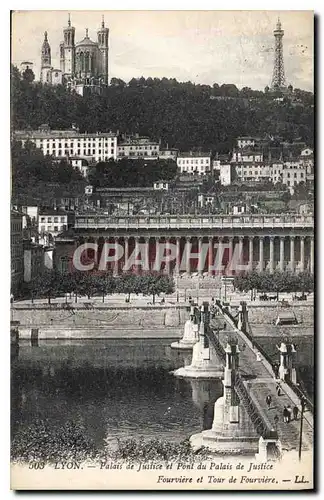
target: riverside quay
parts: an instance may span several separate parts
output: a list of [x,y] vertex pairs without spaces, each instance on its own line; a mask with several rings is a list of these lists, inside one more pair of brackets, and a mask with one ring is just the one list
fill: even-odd
[[[74,228],[60,234],[56,239],[55,263],[60,271],[68,271],[82,253],[88,263],[92,261],[95,269],[102,258],[103,248],[110,253],[103,268],[117,273],[127,270],[153,270],[176,274],[197,272],[210,275],[236,272],[235,266],[239,263],[239,270],[253,270],[274,272],[275,270],[297,272],[309,271],[314,273],[314,217],[310,215],[268,215],[253,214],[246,215],[198,216],[110,216],[106,214],[78,213],[75,217]],[[233,256],[237,259],[233,265]]]

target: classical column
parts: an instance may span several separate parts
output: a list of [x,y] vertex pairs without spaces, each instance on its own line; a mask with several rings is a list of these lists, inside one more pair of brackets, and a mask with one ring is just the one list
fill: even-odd
[[[161,237],[157,236],[155,238],[155,267],[156,265],[157,266],[160,261],[160,246],[159,244],[160,238]],[[157,271],[161,271],[161,269],[157,269],[156,267],[154,268]]]
[[264,269],[264,243],[263,238],[261,235],[259,238],[259,270],[261,273]]
[[150,270],[149,253],[149,249],[150,237],[145,237],[145,261],[147,265],[147,271]]
[[216,257],[217,255],[216,266],[216,275],[218,275],[218,276],[222,274],[222,267],[223,249],[223,238],[219,236],[218,241],[217,252]]
[[239,262],[237,263],[241,264],[244,264],[243,259],[243,246],[244,238],[245,237],[241,236],[239,238],[238,256]]
[[191,237],[186,237],[186,273],[190,274],[190,252],[191,248],[190,244],[191,240]]
[[284,270],[284,248],[285,238],[286,237],[280,236],[280,258],[279,263],[280,271],[283,272]]
[[300,271],[303,272],[304,272],[305,262],[305,244],[304,246],[305,241],[305,237],[303,236],[301,236],[300,239]]
[[229,248],[228,252],[229,258],[228,256],[228,261],[226,265],[225,272],[226,274],[226,269],[227,267],[227,272],[232,272],[233,256],[233,246],[234,238],[235,237],[231,236],[229,237],[228,238],[228,248]]
[[208,250],[208,275],[211,276],[213,275],[213,269],[212,271],[213,263],[213,238],[211,237],[209,237],[208,244],[209,245]]
[[[166,243],[165,248],[165,255],[167,259],[169,257],[170,245],[170,238],[165,238]],[[170,272],[170,261],[166,261],[165,264],[165,271],[169,276]]]
[[126,267],[129,256],[129,238],[127,235],[124,239],[124,253],[125,267]]
[[[137,260],[139,252],[139,237],[137,236],[134,237],[135,243],[135,261]],[[139,274],[139,267],[136,263],[135,265],[135,273],[138,274]]]
[[249,237],[249,270],[252,271],[253,269],[253,243],[254,239],[253,237]]
[[203,265],[202,260],[202,237],[199,237],[198,240],[198,274],[201,276],[203,272],[202,265]]
[[310,245],[310,271],[312,275],[314,272],[314,238],[315,237],[311,236]]
[[290,236],[290,269],[293,273],[295,269],[295,248],[294,241],[295,237],[294,236]]
[[116,276],[118,275],[119,268],[118,261],[118,242],[119,238],[117,237],[115,237],[114,240],[114,260],[113,275]]
[[274,236],[270,236],[269,239],[270,249],[270,253],[269,257],[270,263],[269,268],[271,275],[274,271]]
[[176,260],[175,271],[176,275],[179,275],[180,273],[180,237],[176,237]]

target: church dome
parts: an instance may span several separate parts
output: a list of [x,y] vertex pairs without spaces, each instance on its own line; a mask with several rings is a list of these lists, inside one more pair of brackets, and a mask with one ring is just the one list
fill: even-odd
[[76,47],[80,47],[81,46],[86,47],[90,47],[97,46],[97,43],[92,41],[88,36],[88,30],[86,30],[86,35],[84,39],[77,43],[76,42]]

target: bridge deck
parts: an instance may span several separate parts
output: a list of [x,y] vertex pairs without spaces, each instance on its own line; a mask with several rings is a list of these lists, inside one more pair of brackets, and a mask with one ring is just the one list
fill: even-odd
[[[285,383],[281,383],[282,392],[278,397],[276,390],[277,382],[264,362],[265,360],[261,357],[261,361],[257,360],[256,352],[248,345],[246,337],[236,329],[235,332],[225,316],[220,316],[223,325],[225,320],[227,324],[227,330],[220,332],[217,336],[220,344],[225,348],[228,336],[235,335],[239,339],[240,357],[240,373],[252,400],[262,416],[263,420],[269,423],[275,428],[274,418],[277,414],[279,418],[277,429],[279,438],[281,442],[283,451],[298,450],[299,446],[300,422],[300,413],[297,419],[286,424],[283,420],[283,407],[289,405],[293,408],[295,405],[300,408],[298,397],[293,395]],[[304,414],[302,448],[302,450],[311,450],[313,447],[312,443],[313,439],[313,416],[307,409]],[[270,394],[273,399],[269,410],[266,403],[266,397]],[[211,320],[211,328],[216,329],[219,324],[216,320]],[[244,344],[245,348],[241,349]]]

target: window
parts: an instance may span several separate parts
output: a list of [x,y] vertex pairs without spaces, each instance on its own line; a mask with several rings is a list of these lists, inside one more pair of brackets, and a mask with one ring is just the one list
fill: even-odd
[[41,217],[41,222],[45,222],[45,217]]
[[52,218],[50,217],[48,217],[48,223],[51,223],[52,222]]
[[58,217],[54,217],[54,223],[57,223],[58,221]]
[[58,232],[58,226],[54,226],[54,232]]
[[45,232],[45,225],[41,225],[41,232]]

